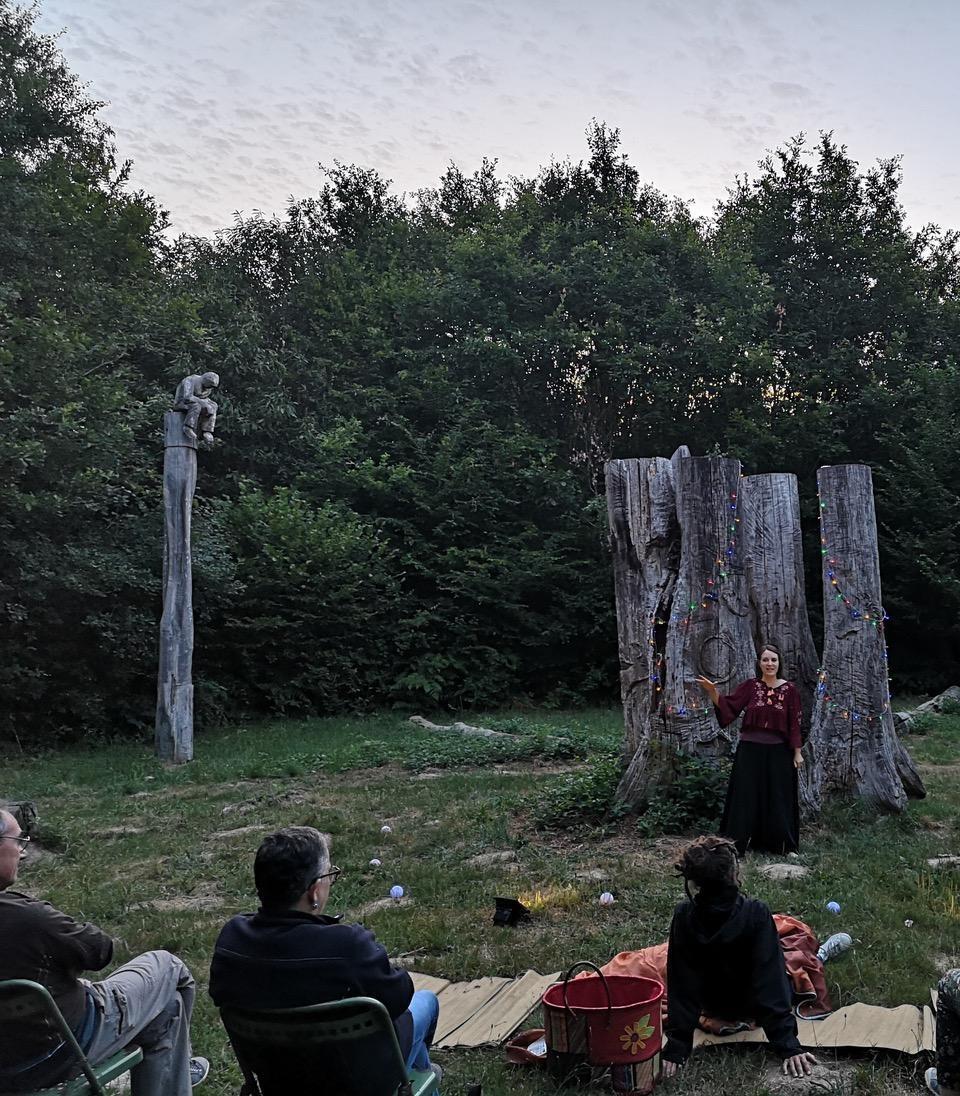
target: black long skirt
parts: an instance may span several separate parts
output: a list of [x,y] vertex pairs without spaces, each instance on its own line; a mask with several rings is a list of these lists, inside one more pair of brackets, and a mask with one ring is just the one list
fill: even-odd
[[798,777],[793,761],[793,750],[789,746],[741,741],[737,749],[728,786],[720,833],[735,841],[740,855],[750,850],[780,854],[799,850],[799,814]]

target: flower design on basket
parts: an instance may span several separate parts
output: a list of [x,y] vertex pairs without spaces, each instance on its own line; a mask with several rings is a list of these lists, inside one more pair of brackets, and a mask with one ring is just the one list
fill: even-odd
[[628,1051],[632,1054],[636,1054],[645,1047],[647,1042],[656,1030],[650,1023],[650,1014],[648,1013],[632,1024],[628,1024],[619,1038],[621,1042],[623,1051]]

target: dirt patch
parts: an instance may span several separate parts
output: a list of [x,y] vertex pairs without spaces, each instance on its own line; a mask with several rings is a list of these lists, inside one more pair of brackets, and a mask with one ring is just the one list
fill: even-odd
[[235,793],[237,789],[255,787],[271,783],[271,780],[249,780],[206,785],[202,784],[170,785],[157,788],[138,791],[130,794],[128,798],[189,799],[203,798],[212,799]]
[[269,825],[261,824],[251,825],[225,831],[218,831],[209,835],[211,840],[227,840],[242,836],[246,836],[255,833],[259,833],[270,829]]
[[390,897],[381,898],[364,904],[356,910],[356,915],[357,919],[361,919],[369,914],[383,909],[394,908],[409,908],[415,904],[414,900],[407,896],[398,899],[394,899]]
[[159,898],[134,904],[129,907],[129,911],[144,910],[152,910],[164,912],[178,912],[212,910],[221,908],[223,904],[221,897],[209,896],[191,896],[179,898]]
[[757,873],[769,879],[775,881],[785,881],[803,878],[809,874],[809,869],[799,864],[793,863],[771,863],[758,866]]
[[[863,1091],[862,1079],[858,1074],[864,1062],[846,1059],[826,1061],[821,1057],[811,1076],[800,1078],[785,1076],[780,1065],[771,1061],[764,1069],[764,1089],[773,1096],[856,1096]],[[886,1076],[880,1088],[869,1087],[871,1092],[882,1092],[884,1096],[915,1096],[916,1088],[908,1087]]]
[[465,863],[471,866],[482,867],[491,865],[516,861],[517,855],[516,850],[503,850],[501,851],[493,851],[476,855],[466,860]]

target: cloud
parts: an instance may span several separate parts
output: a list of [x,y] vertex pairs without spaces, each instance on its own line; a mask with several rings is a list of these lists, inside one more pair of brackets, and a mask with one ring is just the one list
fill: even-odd
[[813,96],[811,90],[807,87],[798,83],[779,81],[769,83],[769,89],[772,94],[779,99],[802,102],[812,100]]

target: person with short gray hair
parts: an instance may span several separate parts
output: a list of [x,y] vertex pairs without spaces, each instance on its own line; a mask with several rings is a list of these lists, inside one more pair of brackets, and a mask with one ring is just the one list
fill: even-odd
[[340,918],[323,913],[341,869],[331,864],[326,837],[313,827],[288,827],[264,838],[254,858],[254,879],[261,906],[257,913],[236,915],[222,928],[215,946],[210,973],[209,991],[216,1005],[261,1010],[302,1007],[355,996],[373,997],[383,1003],[393,1020],[401,1050],[408,1068],[441,1070],[430,1062],[429,1051],[440,1010],[435,993],[415,990],[409,972],[391,967],[386,951],[371,932],[359,924],[340,924]]

